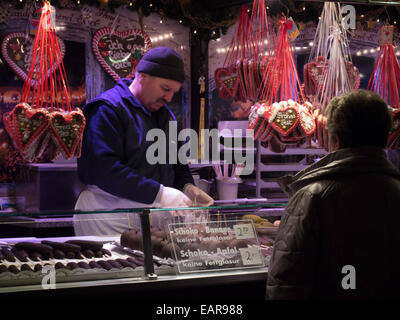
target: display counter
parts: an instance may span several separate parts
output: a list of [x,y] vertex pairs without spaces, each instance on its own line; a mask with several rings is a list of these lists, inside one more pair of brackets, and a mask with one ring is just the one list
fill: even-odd
[[[251,299],[264,297],[269,262],[280,216],[284,209],[285,203],[264,203],[203,207],[179,208],[142,208],[105,211],[68,211],[0,212],[0,230],[13,230],[17,226],[21,227],[18,234],[0,232],[0,296],[25,296],[46,297],[91,295],[131,293],[142,297],[163,297],[188,299],[201,297],[212,298],[225,297]],[[39,224],[49,226],[52,235],[43,237],[21,232]],[[71,233],[56,235],[57,228],[67,224],[71,226]]]

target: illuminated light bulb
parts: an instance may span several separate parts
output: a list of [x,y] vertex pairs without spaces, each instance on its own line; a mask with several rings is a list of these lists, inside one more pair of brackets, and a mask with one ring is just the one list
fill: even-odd
[[370,49],[370,53],[374,53],[375,51],[375,49]]
[[380,21],[380,19],[375,20],[379,23]]
[[301,8],[303,9],[304,12],[306,9],[306,7]]
[[359,51],[355,54],[358,56],[362,55],[361,54],[361,51]]
[[194,30],[194,34],[197,34],[197,30]]
[[359,17],[364,18],[364,14],[363,14]]
[[179,23],[182,23],[182,20],[179,20]]
[[309,42],[309,46],[311,47],[315,44],[313,42]]
[[154,5],[151,3],[148,5],[151,7]]
[[367,54],[368,52],[367,48],[366,50],[365,48],[363,51],[364,54]]

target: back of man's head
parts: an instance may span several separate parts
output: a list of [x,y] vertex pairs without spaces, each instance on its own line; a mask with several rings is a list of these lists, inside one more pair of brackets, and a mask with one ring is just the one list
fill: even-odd
[[325,112],[327,118],[327,124],[329,135],[336,135],[339,139],[341,148],[368,146],[375,146],[385,148],[392,123],[392,118],[391,113],[385,101],[376,94],[370,91],[360,90],[350,92],[334,98],[330,102]]

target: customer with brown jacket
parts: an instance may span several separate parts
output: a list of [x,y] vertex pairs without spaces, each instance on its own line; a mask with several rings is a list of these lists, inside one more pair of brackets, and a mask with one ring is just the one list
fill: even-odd
[[362,89],[332,99],[326,111],[329,136],[329,154],[313,165],[293,176],[284,177],[280,182],[281,186],[291,197],[280,225],[269,270],[267,288],[267,299],[373,299],[400,298],[400,173],[387,159],[384,149],[392,122],[391,115],[385,102],[374,93]]

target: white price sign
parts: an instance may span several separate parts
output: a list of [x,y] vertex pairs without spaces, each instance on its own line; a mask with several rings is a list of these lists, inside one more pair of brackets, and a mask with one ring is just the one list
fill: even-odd
[[258,248],[250,247],[246,248],[239,248],[243,265],[256,265],[261,264],[263,263],[260,251]]
[[245,224],[237,224],[233,226],[235,233],[237,239],[248,239],[255,238],[255,236],[252,224],[248,223]]

